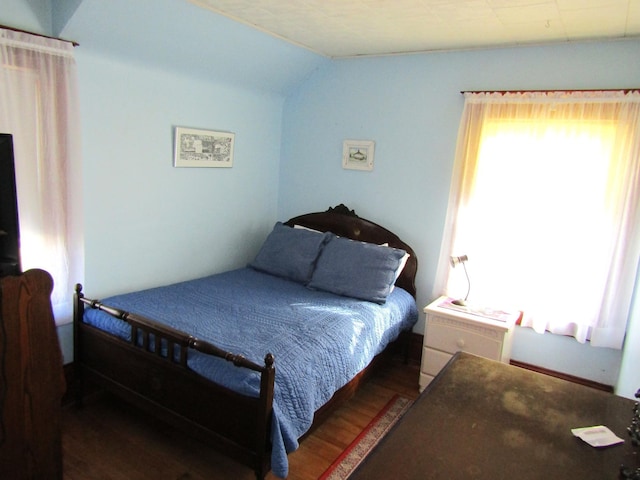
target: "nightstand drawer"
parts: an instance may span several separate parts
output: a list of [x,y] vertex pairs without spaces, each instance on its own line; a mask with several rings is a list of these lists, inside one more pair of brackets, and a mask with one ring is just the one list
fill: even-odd
[[493,330],[487,330],[486,332],[481,329],[474,331],[467,330],[439,323],[440,318],[436,317],[428,324],[425,335],[425,345],[432,348],[453,354],[459,351],[466,351],[487,358],[497,360],[501,359],[503,340],[503,335]]
[[431,376],[435,377],[452,357],[452,354],[428,348],[423,348],[421,366],[421,372]]

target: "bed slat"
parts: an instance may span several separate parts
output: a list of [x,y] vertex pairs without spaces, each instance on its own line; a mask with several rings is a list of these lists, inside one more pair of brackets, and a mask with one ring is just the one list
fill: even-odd
[[[80,294],[78,300],[91,308],[103,311],[131,325],[131,342],[134,346],[139,345],[145,350],[168,360],[186,367],[187,348],[191,348],[200,352],[222,358],[240,367],[244,367],[261,373],[266,369],[272,368],[274,361],[273,355],[268,353],[265,358],[265,365],[261,366],[247,359],[241,355],[226,351],[212,344],[168,326],[153,321],[143,316],[103,304],[100,300],[89,299]],[[78,284],[75,289],[78,293],[82,291],[82,286]],[[176,347],[179,348],[180,354],[176,360],[175,355]],[[151,336],[153,339],[154,348],[149,348]],[[162,347],[166,342],[166,354]]]

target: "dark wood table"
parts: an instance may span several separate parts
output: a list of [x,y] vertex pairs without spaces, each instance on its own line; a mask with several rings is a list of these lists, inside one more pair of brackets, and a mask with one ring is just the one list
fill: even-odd
[[[626,429],[631,423],[634,401],[556,378],[464,353],[458,353],[424,391],[411,408],[352,475],[350,479],[389,479],[496,480],[617,479],[621,463],[636,468],[638,460]],[[594,448],[572,435],[571,428],[606,425],[618,436],[625,440],[625,444],[604,448]]]

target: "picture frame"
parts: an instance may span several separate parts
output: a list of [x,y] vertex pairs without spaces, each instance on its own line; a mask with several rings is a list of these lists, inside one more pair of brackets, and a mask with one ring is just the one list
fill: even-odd
[[231,168],[233,165],[233,161],[235,134],[230,132],[187,128],[185,127],[175,127],[175,136],[174,167],[214,167]]
[[368,140],[344,140],[343,145],[343,154],[342,165],[344,169],[367,171],[372,171],[374,166],[374,156],[375,142]]

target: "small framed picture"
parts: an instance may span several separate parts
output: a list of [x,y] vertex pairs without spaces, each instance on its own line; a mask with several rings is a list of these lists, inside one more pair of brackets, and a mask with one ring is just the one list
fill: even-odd
[[374,150],[375,142],[366,140],[345,140],[343,144],[343,160],[342,164],[345,169],[372,171],[374,163]]
[[230,168],[233,164],[233,158],[235,134],[227,132],[193,129],[181,127],[176,127],[175,132],[175,142],[174,167],[223,167]]

